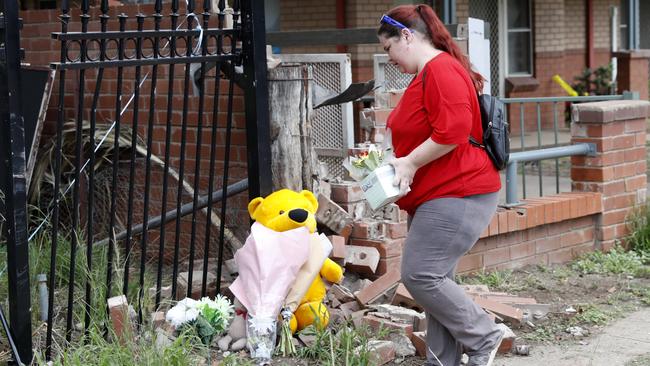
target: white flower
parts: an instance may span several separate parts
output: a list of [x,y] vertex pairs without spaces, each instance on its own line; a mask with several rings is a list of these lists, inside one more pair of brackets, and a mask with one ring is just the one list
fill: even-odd
[[191,321],[195,320],[199,314],[199,310],[197,308],[197,301],[190,298],[185,298],[179,302],[167,312],[166,316],[166,320],[170,322],[176,328],[178,328],[184,324]]

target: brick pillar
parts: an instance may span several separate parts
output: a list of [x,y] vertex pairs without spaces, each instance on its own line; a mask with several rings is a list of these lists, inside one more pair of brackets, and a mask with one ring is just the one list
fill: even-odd
[[581,156],[572,157],[572,166],[571,173],[573,191],[589,191],[602,193],[603,212],[596,220],[596,249],[609,250],[628,233],[625,221],[626,215],[636,206],[646,201],[647,180],[646,175],[646,120],[650,113],[650,101],[625,100],[578,104],[573,106],[572,115],[573,119],[571,131],[573,143],[587,142],[596,144],[597,152],[595,157]]
[[649,90],[650,70],[649,66],[650,58],[650,50],[637,50],[635,51],[616,52],[618,67],[618,73],[617,80],[619,92],[627,91],[638,92],[641,100],[649,100]]

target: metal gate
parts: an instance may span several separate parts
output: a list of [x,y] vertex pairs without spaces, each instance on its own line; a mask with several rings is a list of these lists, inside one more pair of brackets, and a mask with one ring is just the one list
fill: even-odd
[[490,63],[491,67],[490,74],[492,82],[491,91],[492,95],[500,96],[498,80],[500,80],[499,69],[500,52],[499,45],[499,0],[470,0],[469,5],[469,16],[473,18],[481,19],[490,24]]
[[[60,44],[60,59],[50,65],[57,73],[58,107],[50,159],[39,158],[51,178],[51,191],[39,208],[44,216],[40,225],[28,223],[24,128],[20,108],[20,63],[18,2],[5,0],[2,19],[4,38],[3,85],[7,85],[0,98],[2,147],[8,155],[9,179],[0,186],[5,196],[5,236],[7,240],[11,334],[22,362],[32,360],[32,341],[28,241],[40,237],[50,242],[49,255],[47,331],[45,339],[45,357],[51,358],[53,344],[66,344],[87,334],[89,328],[106,319],[108,297],[124,294],[136,310],[138,323],[143,323],[143,302],[150,293],[156,309],[163,299],[192,296],[194,276],[201,276],[200,295],[220,289],[225,238],[236,239],[226,226],[228,197],[248,190],[249,198],[271,193],[270,151],[263,2],[252,0],[234,1],[228,10],[225,1],[171,1],[139,6],[137,14],[118,14],[102,0],[97,8],[90,8],[89,0],[82,0],[80,11],[71,11],[68,0],[61,1],[61,31],[51,35]],[[245,129],[246,153],[235,151],[241,163],[233,166],[231,154],[233,131],[238,126],[240,133]],[[247,169],[247,178],[236,182],[229,174],[232,169]],[[186,270],[186,288],[178,288],[179,271]],[[216,279],[216,289],[207,288],[208,274]],[[155,277],[152,288],[146,288],[145,276]],[[195,269],[195,259],[203,259],[203,266]],[[171,294],[165,294],[164,285],[171,286]],[[216,259],[216,266],[208,266],[209,259]],[[66,309],[55,314],[54,309]]]

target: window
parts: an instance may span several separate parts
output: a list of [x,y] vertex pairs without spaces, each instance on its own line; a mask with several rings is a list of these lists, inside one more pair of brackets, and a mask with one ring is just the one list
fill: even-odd
[[506,63],[507,76],[532,76],[533,70],[532,59],[532,51],[533,43],[532,41],[531,0],[507,0],[507,5],[505,8],[507,23],[507,33],[506,37],[507,57]]

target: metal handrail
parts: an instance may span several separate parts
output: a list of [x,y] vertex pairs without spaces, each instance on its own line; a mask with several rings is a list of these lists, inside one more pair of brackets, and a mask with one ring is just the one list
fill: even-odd
[[[516,124],[518,114],[518,122],[520,129],[518,136],[520,140],[519,151],[534,151],[531,149],[543,149],[542,134],[543,131],[553,131],[552,147],[557,147],[561,145],[558,130],[560,118],[559,110],[564,103],[612,101],[617,100],[630,100],[639,99],[639,92],[625,92],[619,95],[572,96],[548,97],[526,98],[500,98],[502,102],[509,105],[511,114],[507,116],[511,125]],[[526,106],[531,106],[535,108],[536,116],[536,127],[528,130],[533,133],[537,132],[536,144],[532,146],[525,143],[526,129],[525,117],[528,113],[525,113]],[[552,106],[552,114],[547,118],[552,118],[553,130],[542,129],[542,104]],[[555,188],[556,194],[560,192],[559,160],[555,160]],[[540,163],[538,167],[539,185],[539,196],[543,196],[543,179],[542,166]],[[526,171],[522,170],[522,180],[523,198],[527,197]],[[516,204],[515,192],[510,192],[510,198],[507,202],[506,205]],[[514,141],[517,137],[511,134],[511,148],[515,149],[514,145]],[[527,161],[534,161],[542,159],[524,160]],[[557,157],[569,156],[567,155],[562,155]],[[519,109],[517,114],[517,104]],[[549,114],[546,110],[545,114]]]
[[513,153],[511,153],[506,169],[506,206],[515,206],[520,204],[517,198],[517,167],[519,162],[538,161],[548,159],[553,159],[570,156],[581,155],[594,156],[596,153],[596,145],[592,143],[580,143],[572,145]]

